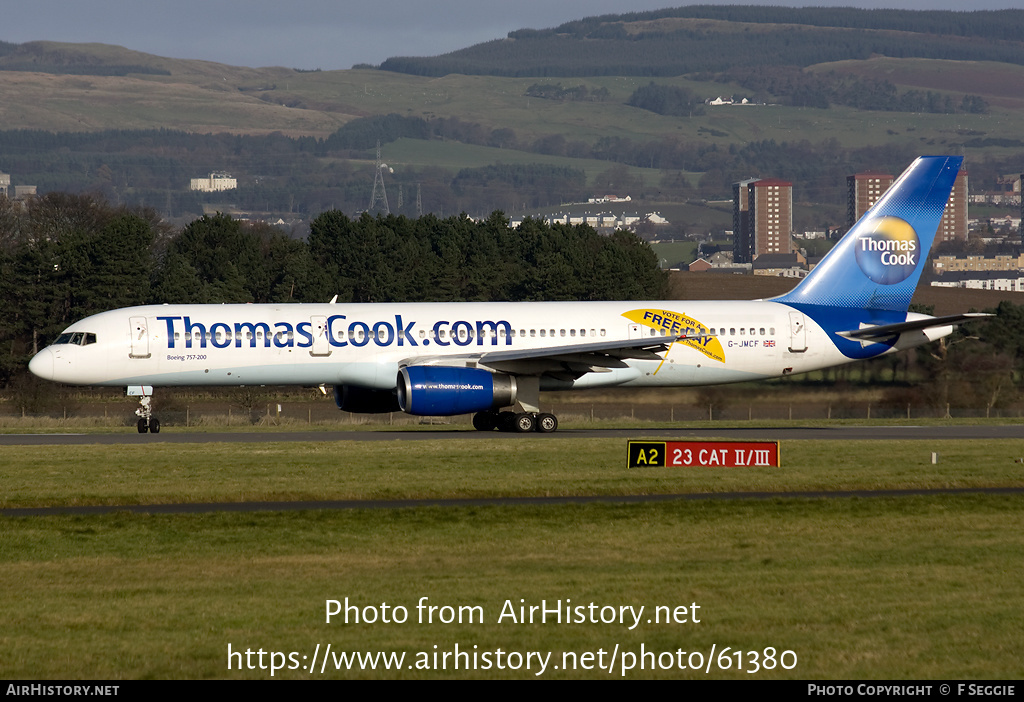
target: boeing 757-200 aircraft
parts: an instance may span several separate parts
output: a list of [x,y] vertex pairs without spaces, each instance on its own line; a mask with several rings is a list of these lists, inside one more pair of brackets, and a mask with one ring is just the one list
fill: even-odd
[[137,430],[157,432],[160,427],[149,406],[153,386],[332,385],[339,409],[354,412],[402,411],[415,415],[442,416],[472,413],[476,429],[551,432],[557,428],[557,417],[540,411],[540,391],[617,386],[642,387],[707,385],[762,379],[817,370],[917,346],[951,334],[954,325],[977,315],[964,314],[936,318],[907,312],[962,159],[957,157],[933,156],[918,158],[806,278],[787,294],[768,300],[742,301],[403,303],[371,304],[155,305],[113,310],[76,322],[30,361],[30,370],[39,377],[68,384],[124,387],[142,399]]

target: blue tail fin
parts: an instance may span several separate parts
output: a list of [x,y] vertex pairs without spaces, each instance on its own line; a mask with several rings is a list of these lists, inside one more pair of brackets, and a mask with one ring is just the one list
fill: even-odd
[[799,285],[788,293],[772,300],[802,308],[807,305],[906,313],[921,274],[962,161],[962,157],[944,156],[919,157]]

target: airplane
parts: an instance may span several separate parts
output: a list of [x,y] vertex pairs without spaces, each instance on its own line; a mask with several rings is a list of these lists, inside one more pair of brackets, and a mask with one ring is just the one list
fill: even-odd
[[277,385],[332,387],[340,410],[365,413],[399,411],[422,416],[472,415],[475,429],[547,433],[557,430],[557,417],[540,411],[540,392],[581,388],[695,386],[758,380],[808,372],[892,353],[931,342],[952,333],[954,326],[985,314],[961,314],[937,317],[907,312],[963,158],[928,155],[917,159],[793,291],[768,300],[736,301],[399,303],[185,304],[148,305],[107,311],[74,323],[30,360],[29,370],[40,378],[73,385],[120,386],[139,398],[137,431],[157,433],[161,427],[151,408],[153,387]]

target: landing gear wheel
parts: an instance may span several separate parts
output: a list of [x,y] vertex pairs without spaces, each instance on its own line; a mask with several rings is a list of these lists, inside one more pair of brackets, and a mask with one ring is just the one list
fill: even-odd
[[536,421],[533,414],[526,413],[515,414],[514,425],[514,430],[519,433],[525,433],[534,431],[536,425]]
[[159,433],[160,429],[160,423],[158,419],[154,417],[147,418],[143,417],[138,420],[137,425],[138,433],[143,434],[148,432],[153,433]]
[[543,413],[536,417],[536,431],[542,433],[549,433],[553,432],[557,429],[558,423],[557,419],[553,414]]
[[492,431],[498,426],[499,420],[498,413],[487,411],[475,413],[472,420],[474,428],[480,431]]
[[516,414],[512,412],[501,412],[498,414],[497,425],[498,430],[504,432],[510,432],[515,431],[515,426]]

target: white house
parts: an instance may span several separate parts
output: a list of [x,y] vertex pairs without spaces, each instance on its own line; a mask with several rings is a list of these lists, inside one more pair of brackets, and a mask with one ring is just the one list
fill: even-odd
[[190,188],[192,191],[213,192],[219,192],[229,190],[237,189],[237,179],[226,173],[211,173],[208,178],[192,178]]

